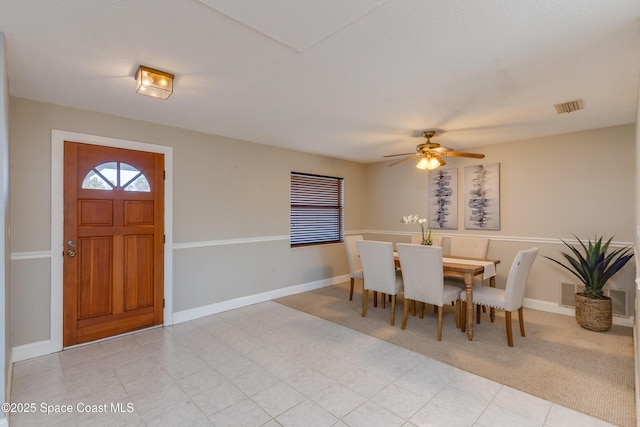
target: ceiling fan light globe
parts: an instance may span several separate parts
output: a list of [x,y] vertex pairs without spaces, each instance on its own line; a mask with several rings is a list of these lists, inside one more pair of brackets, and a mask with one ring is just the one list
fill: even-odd
[[416,165],[416,168],[423,170],[427,170],[427,169],[429,165],[429,161],[427,157],[422,157]]
[[437,157],[429,156],[424,156],[416,165],[417,169],[428,170],[432,170],[440,167],[445,165],[446,163],[442,160]]
[[423,170],[432,170],[437,168],[445,164],[445,162],[437,157],[431,156],[426,155],[420,159],[420,161],[416,164],[416,168]]

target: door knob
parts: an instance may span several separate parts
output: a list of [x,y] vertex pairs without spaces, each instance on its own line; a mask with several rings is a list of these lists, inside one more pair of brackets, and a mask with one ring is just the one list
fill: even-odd
[[76,253],[76,251],[72,250],[68,250],[67,253],[68,256],[71,257],[75,257]]

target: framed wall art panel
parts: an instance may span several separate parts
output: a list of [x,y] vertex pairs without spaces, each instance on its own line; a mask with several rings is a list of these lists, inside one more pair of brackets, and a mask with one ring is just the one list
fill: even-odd
[[429,173],[428,192],[428,227],[431,229],[458,229],[458,196],[458,170],[457,169],[438,169]]
[[464,207],[465,211],[464,224],[465,229],[475,229],[496,230],[500,230],[500,163],[470,166],[464,167]]

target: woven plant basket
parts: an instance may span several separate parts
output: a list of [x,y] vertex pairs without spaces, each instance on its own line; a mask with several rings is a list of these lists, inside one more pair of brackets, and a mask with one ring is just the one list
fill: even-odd
[[609,330],[612,325],[612,308],[611,299],[607,296],[602,299],[596,299],[588,298],[578,292],[575,296],[575,314],[577,323],[582,327],[589,330],[600,332]]

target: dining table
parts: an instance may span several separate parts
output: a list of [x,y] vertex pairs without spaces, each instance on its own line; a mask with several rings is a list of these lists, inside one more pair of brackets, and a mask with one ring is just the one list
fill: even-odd
[[[496,266],[501,262],[496,259],[474,258],[447,255],[443,257],[443,270],[445,278],[449,278],[454,277],[463,279],[466,292],[466,320],[467,324],[466,327],[467,337],[469,341],[473,341],[473,318],[473,295],[474,277],[480,277],[484,280],[488,278],[490,287],[495,287]],[[394,252],[394,257],[397,267],[400,267],[399,257]],[[492,322],[495,317],[494,310],[490,308],[490,316]]]

